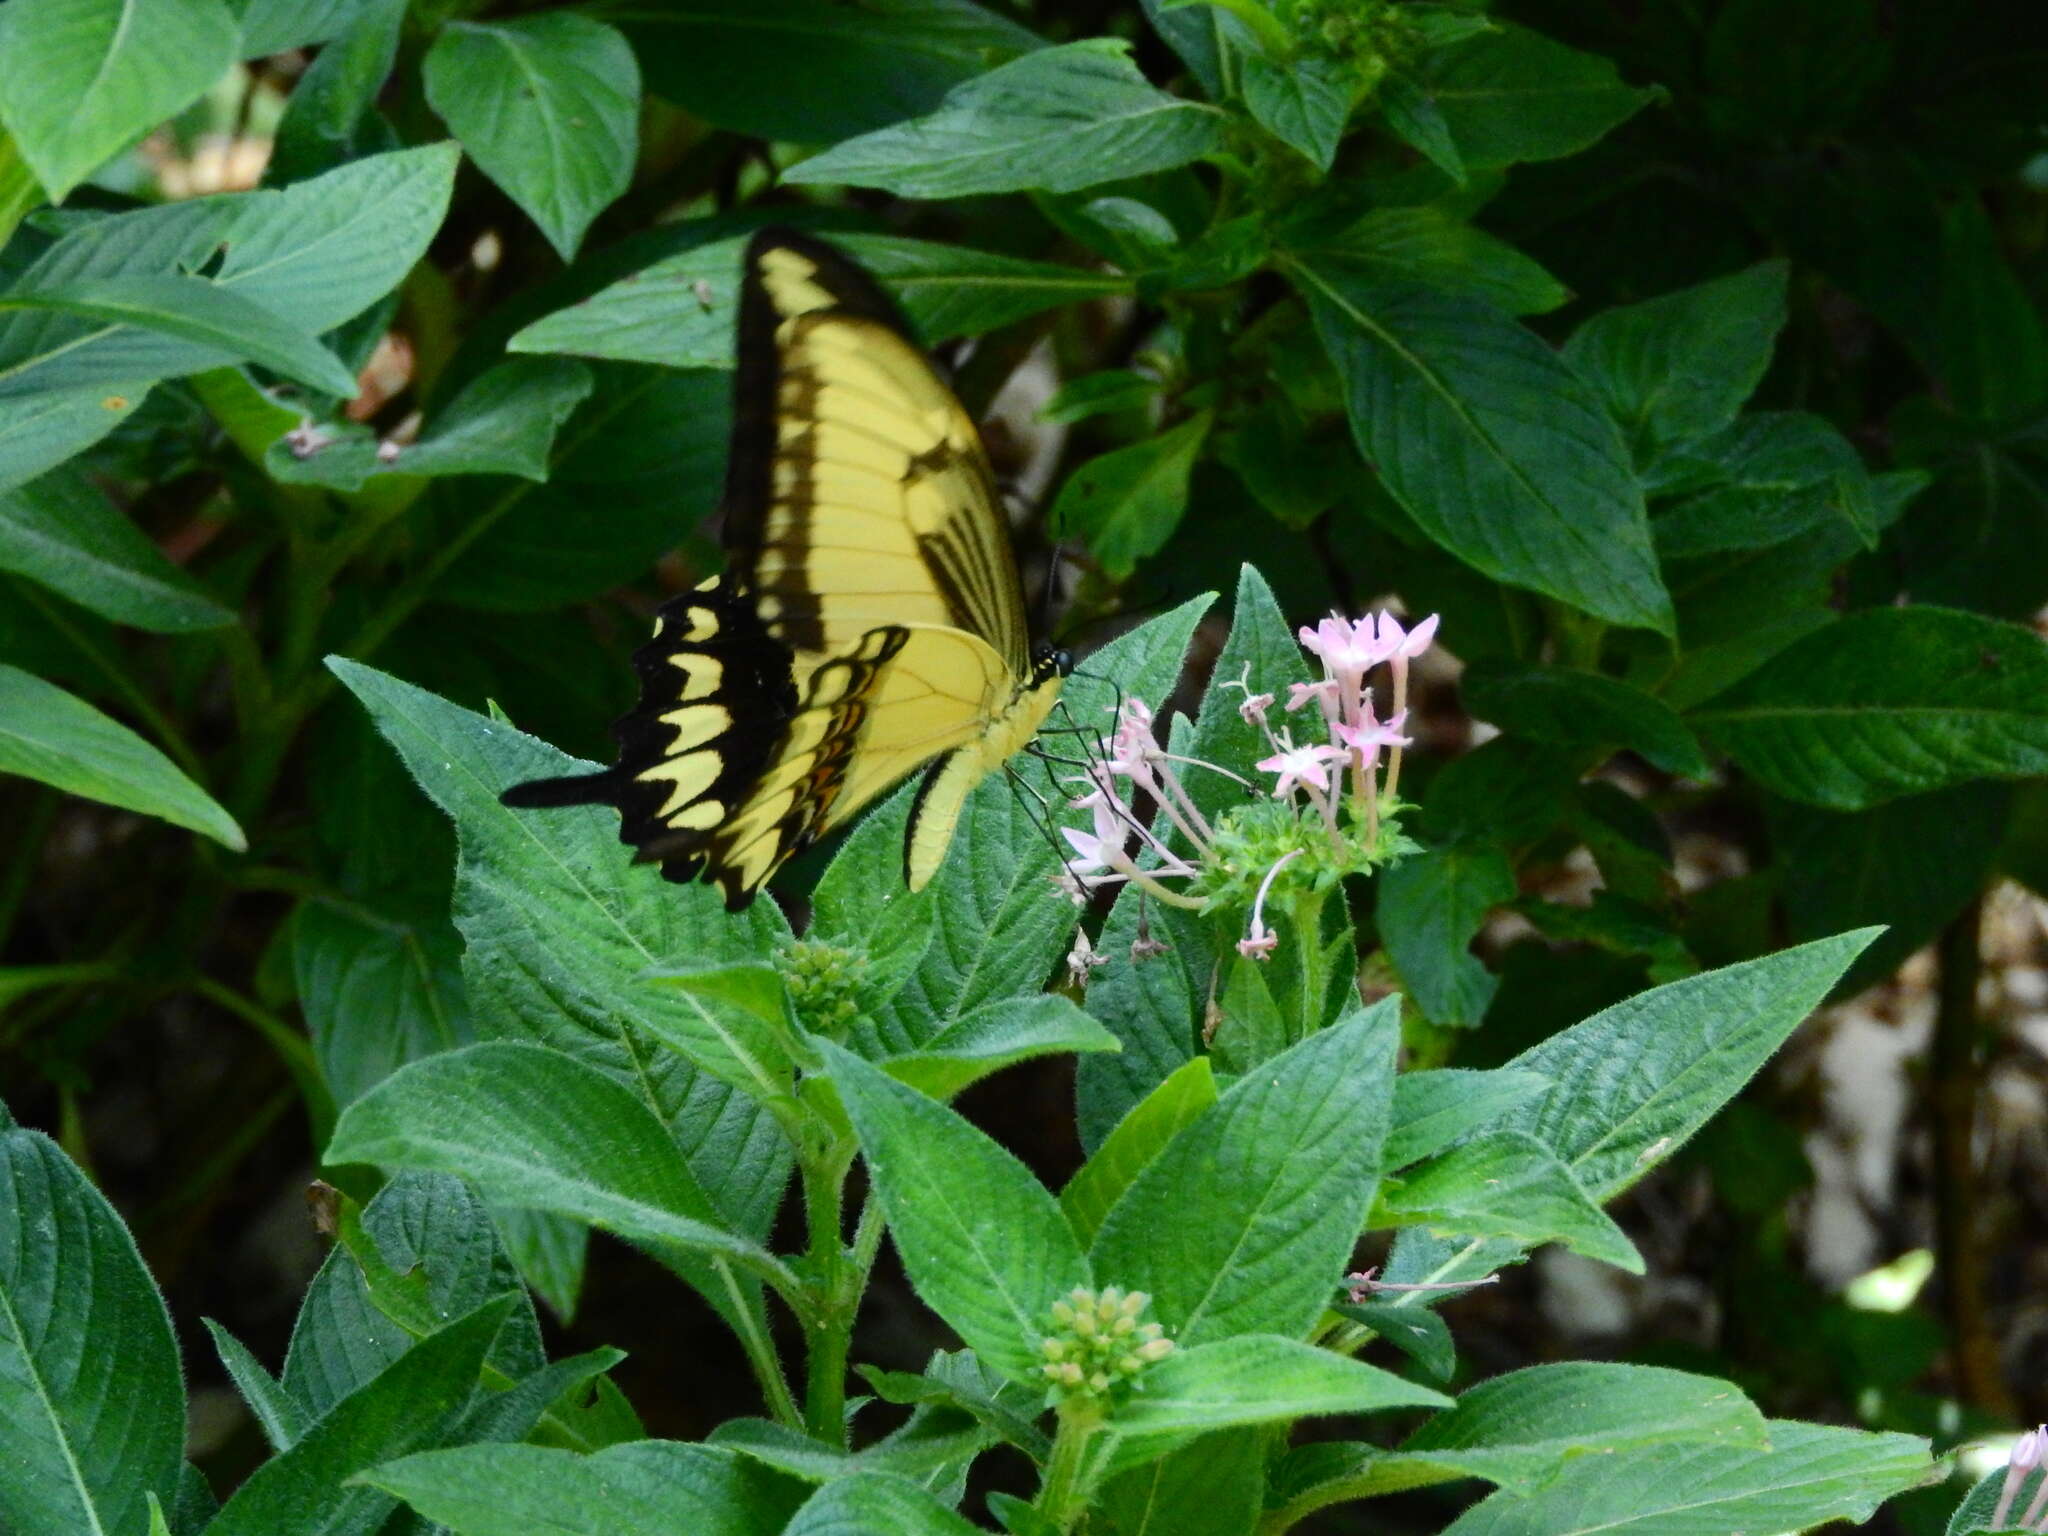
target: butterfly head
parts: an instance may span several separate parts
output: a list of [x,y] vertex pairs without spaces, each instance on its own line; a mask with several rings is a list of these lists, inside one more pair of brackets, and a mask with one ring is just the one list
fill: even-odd
[[1036,686],[1054,677],[1065,678],[1073,673],[1075,666],[1073,655],[1068,649],[1055,647],[1049,641],[1038,644],[1033,654],[1033,667],[1032,684]]

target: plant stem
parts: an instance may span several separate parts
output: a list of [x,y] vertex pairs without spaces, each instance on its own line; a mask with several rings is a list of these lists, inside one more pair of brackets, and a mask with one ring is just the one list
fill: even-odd
[[806,1417],[811,1435],[833,1446],[845,1448],[845,1379],[853,1318],[858,1299],[858,1283],[849,1297],[847,1256],[843,1241],[843,1191],[845,1159],[829,1155],[803,1161],[801,1169],[813,1279],[817,1289],[816,1320],[807,1347]]
[[1093,1442],[1105,1423],[1103,1407],[1093,1400],[1079,1399],[1062,1404],[1058,1411],[1058,1427],[1054,1445],[1034,1507],[1062,1533],[1073,1530],[1085,1514],[1100,1469],[1090,1453]]
[[761,1327],[761,1314],[749,1304],[749,1297],[738,1281],[729,1262],[721,1257],[708,1261],[731,1301],[737,1336],[755,1374],[770,1412],[775,1421],[797,1431],[803,1431],[804,1420],[790,1391],[772,1341]]

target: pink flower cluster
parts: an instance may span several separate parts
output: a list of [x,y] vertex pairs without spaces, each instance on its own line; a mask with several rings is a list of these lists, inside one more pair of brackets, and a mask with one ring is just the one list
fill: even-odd
[[[1321,736],[1297,743],[1290,725],[1273,723],[1274,694],[1252,692],[1248,677],[1224,684],[1245,691],[1239,714],[1260,730],[1271,752],[1255,766],[1273,777],[1270,798],[1293,804],[1301,833],[1284,852],[1270,845],[1252,867],[1266,869],[1253,898],[1247,935],[1236,947],[1249,958],[1264,958],[1276,949],[1279,937],[1264,922],[1265,903],[1282,870],[1320,843],[1317,868],[1358,869],[1378,848],[1382,798],[1393,800],[1403,750],[1409,663],[1431,645],[1439,622],[1433,614],[1409,630],[1383,612],[1353,622],[1335,614],[1298,633],[1302,645],[1323,664],[1319,681],[1291,685],[1285,713],[1298,715],[1313,705]],[[1154,734],[1152,713],[1141,701],[1127,698],[1118,708],[1113,736],[1073,781],[1085,789],[1071,804],[1090,813],[1089,829],[1059,828],[1073,852],[1061,879],[1077,900],[1106,885],[1129,881],[1168,905],[1201,909],[1204,899],[1162,884],[1170,878],[1199,883],[1222,843],[1231,843],[1231,812],[1212,826],[1180,783],[1175,764],[1217,771],[1252,790],[1258,787],[1224,767],[1164,752]],[[1380,720],[1368,677],[1381,664],[1390,667],[1391,710]],[[1149,818],[1137,810],[1141,795],[1152,803]],[[1180,844],[1169,844],[1169,827],[1180,834]],[[1378,783],[1384,754],[1385,790]],[[1349,825],[1338,813],[1349,805]]]

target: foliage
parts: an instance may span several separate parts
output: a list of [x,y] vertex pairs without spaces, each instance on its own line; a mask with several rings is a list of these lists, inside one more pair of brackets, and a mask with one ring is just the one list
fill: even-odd
[[[1815,1007],[1967,924],[1989,881],[2048,869],[2048,642],[2028,622],[2048,599],[2036,78],[2009,7],[1370,0],[748,0],[537,8],[456,0],[12,0],[0,13],[0,941],[0,1527],[30,1533],[559,1530],[1281,1532],[1368,1497],[1417,1530],[1796,1529],[1868,1513],[1928,1475],[1924,1424],[1867,1348],[1809,1369],[1763,1350],[1671,1364],[1560,1361],[1482,1375],[1454,1298],[1550,1242],[1627,1271],[1645,1260],[1606,1207],[1696,1136],[1731,1208],[1756,1216],[1718,1114]],[[1416,689],[1404,778],[1355,801],[1366,853],[1281,872],[1295,817],[1191,769],[1185,805],[1237,841],[1158,829],[1144,879],[1077,912],[1038,801],[982,785],[932,892],[901,889],[902,792],[741,915],[627,863],[610,811],[510,812],[498,791],[601,753],[653,598],[718,569],[706,530],[727,435],[739,249],[768,223],[823,233],[882,280],[982,414],[1012,377],[1042,377],[993,438],[1003,471],[1044,495],[1018,532],[1026,570],[1056,569],[1074,720],[1152,718],[1172,751],[1252,781],[1271,742],[1246,697],[1310,684],[1293,626],[1387,593],[1458,659],[1461,714]],[[700,1440],[649,1436],[604,1348],[549,1353],[540,1311],[570,1320],[588,1293],[592,1228],[635,1247],[737,1342],[747,1409]],[[319,1162],[333,1242],[281,1363],[157,1289],[266,1151]],[[201,1021],[224,1066],[155,1188],[108,1150],[136,1050]],[[954,1106],[986,1078],[1074,1060],[1081,1165],[1056,1178]],[[885,1235],[947,1347],[847,1394]],[[254,1471],[182,1459],[186,1375],[233,1382],[264,1442]],[[1750,1227],[1787,1319],[1832,1315]],[[1681,871],[1673,839],[1709,829],[1741,873]],[[1739,1154],[1796,1186],[1801,1158],[1765,1137]],[[200,175],[260,142],[263,184]],[[1574,857],[1600,877],[1590,901],[1558,888]],[[1387,1288],[1344,1279],[1363,1238]]]

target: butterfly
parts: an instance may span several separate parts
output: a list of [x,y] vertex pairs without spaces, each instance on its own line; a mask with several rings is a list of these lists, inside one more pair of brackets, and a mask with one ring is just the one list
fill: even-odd
[[975,425],[874,279],[830,245],[787,229],[762,229],[745,248],[738,308],[734,419],[722,505],[727,569],[660,608],[652,639],[634,654],[639,700],[614,726],[619,760],[600,772],[517,783],[500,797],[515,809],[610,803],[621,812],[620,838],[672,881],[715,880],[732,911],[745,907],[778,867],[915,771],[925,768],[906,826],[906,884],[922,890],[941,865],[970,790],[1034,739],[1073,664],[1065,651],[1030,646],[1022,589],[987,455]]

